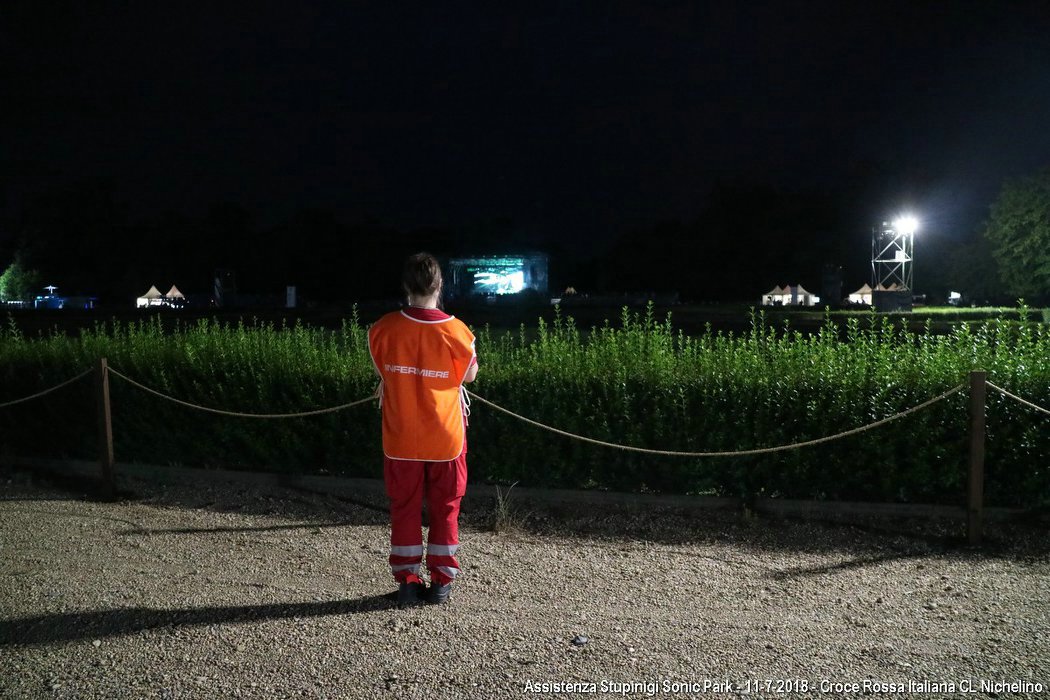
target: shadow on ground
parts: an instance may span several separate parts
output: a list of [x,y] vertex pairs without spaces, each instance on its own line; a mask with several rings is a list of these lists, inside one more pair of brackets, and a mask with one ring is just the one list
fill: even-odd
[[170,609],[130,608],[74,613],[52,614],[9,620],[0,620],[0,646],[16,644],[41,644],[127,635],[147,630],[169,627],[173,629],[181,627],[243,622],[252,622],[301,617],[317,617],[377,611],[396,607],[396,592],[386,595],[362,597],[358,599],[314,602]]
[[962,513],[958,520],[864,516],[843,520],[760,515],[736,510],[707,510],[647,505],[579,505],[540,506],[527,501],[494,504],[464,513],[463,527],[496,531],[510,538],[560,537],[576,539],[583,546],[609,547],[625,540],[662,546],[730,544],[740,548],[743,557],[753,551],[786,551],[816,553],[847,553],[857,556],[857,567],[885,560],[949,555],[956,558],[1042,558],[1050,554],[1050,538],[1046,522],[1035,519],[986,523],[982,547],[969,547]]
[[[1045,521],[987,523],[984,545],[978,549],[966,546],[963,520],[860,518],[848,522],[768,517],[732,510],[710,510],[626,504],[547,504],[515,500],[512,493],[501,502],[482,498],[466,500],[460,526],[466,531],[489,532],[507,539],[545,537],[571,538],[584,546],[608,547],[623,543],[649,543],[662,546],[731,544],[747,551],[837,552],[855,555],[859,567],[891,558],[913,558],[925,556],[1041,558],[1050,553],[1050,542]],[[385,499],[374,493],[334,494],[301,487],[291,483],[262,485],[205,481],[195,484],[159,483],[131,475],[121,479],[126,488],[115,499],[163,507],[269,516],[290,522],[253,526],[151,529],[132,522],[124,534],[140,535],[155,534],[248,533],[284,530],[389,525]],[[70,493],[82,500],[114,500],[101,489],[97,480],[63,474],[4,469],[0,474],[6,481]],[[49,500],[57,497],[33,491],[24,500]]]
[[[218,482],[205,479],[190,484],[153,481],[134,474],[121,474],[116,492],[107,490],[99,479],[55,470],[18,468],[0,465],[0,478],[14,484],[49,489],[78,500],[97,502],[131,502],[168,507],[259,516],[268,516],[296,521],[285,526],[278,525],[255,528],[215,528],[213,532],[243,532],[302,528],[341,527],[359,525],[385,525],[389,523],[387,504],[365,494],[353,495],[325,493],[291,484],[263,485]],[[184,534],[201,530],[176,528],[171,530],[138,529],[130,534]],[[3,500],[58,500],[60,495],[11,496]]]

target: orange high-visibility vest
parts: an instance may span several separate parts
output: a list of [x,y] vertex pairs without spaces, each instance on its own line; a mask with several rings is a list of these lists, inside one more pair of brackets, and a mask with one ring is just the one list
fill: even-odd
[[382,380],[382,425],[384,454],[391,459],[428,461],[448,461],[459,457],[465,446],[465,424],[460,388],[475,356],[475,337],[464,323],[452,317],[437,321],[416,320],[403,312],[392,312],[380,318],[369,331],[369,348],[374,365]]

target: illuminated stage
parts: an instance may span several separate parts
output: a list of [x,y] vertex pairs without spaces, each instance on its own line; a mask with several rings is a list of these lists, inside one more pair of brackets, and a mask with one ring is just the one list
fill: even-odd
[[544,254],[535,253],[524,255],[481,256],[466,258],[453,258],[448,261],[445,290],[448,298],[488,297],[514,295],[529,292],[544,296],[548,293],[548,257]]

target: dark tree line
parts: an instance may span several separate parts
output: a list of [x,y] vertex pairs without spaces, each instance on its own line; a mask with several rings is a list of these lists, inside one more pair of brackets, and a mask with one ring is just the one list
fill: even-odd
[[231,202],[219,202],[197,217],[167,212],[145,221],[133,221],[117,202],[112,188],[102,183],[83,183],[43,193],[4,224],[0,245],[0,271],[17,256],[24,266],[40,273],[41,284],[58,284],[60,294],[95,294],[104,303],[123,304],[155,285],[163,292],[173,283],[187,294],[209,295],[216,269],[234,270],[241,293],[282,297],[286,286],[296,285],[302,298],[339,301],[397,297],[400,262],[410,253],[424,248],[439,255],[497,253],[507,250],[522,251],[552,247],[521,234],[509,220],[482,220],[453,230],[435,227],[401,230],[371,217],[346,220],[330,210],[304,209],[277,225],[260,225],[246,208]]
[[[869,279],[870,222],[856,216],[843,193],[786,190],[763,184],[735,183],[714,187],[692,220],[668,220],[595,237],[593,242],[572,240],[572,232],[548,231],[538,236],[507,218],[474,221],[455,226],[401,229],[367,216],[346,217],[324,209],[303,209],[277,225],[261,225],[246,208],[231,202],[217,203],[198,216],[166,212],[145,220],[132,220],[108,183],[95,181],[49,190],[8,216],[0,232],[0,273],[17,257],[23,269],[39,272],[38,283],[58,285],[62,294],[91,294],[120,306],[155,284],[164,292],[173,283],[188,294],[208,295],[216,269],[235,269],[240,292],[281,297],[287,285],[296,285],[304,299],[343,301],[396,297],[400,260],[421,248],[444,256],[539,251],[550,254],[552,293],[570,285],[582,292],[676,292],[687,301],[752,300],[774,285],[801,283],[819,294],[823,266],[842,266],[845,294]],[[1049,206],[1044,176],[1028,183],[1029,195],[1009,185],[994,208],[990,224],[948,244],[929,242],[917,258],[917,288],[942,298],[949,288],[962,287],[977,299],[1002,299],[1012,291],[1001,284],[996,262],[1007,264],[1019,256],[1030,271],[1009,279],[1045,280],[1045,246],[1024,244],[1028,236],[1040,237],[1045,228],[1023,229],[1024,211],[1012,217],[1014,208]],[[1012,224],[1016,234],[1002,233]]]
[[827,194],[785,191],[766,185],[737,184],[720,186],[713,191],[699,217],[691,221],[669,221],[625,232],[615,243],[599,283],[602,287],[680,293],[683,298],[701,300],[751,300],[775,285],[804,283],[818,293],[823,265],[857,267],[858,236],[841,236],[844,225],[839,202]]

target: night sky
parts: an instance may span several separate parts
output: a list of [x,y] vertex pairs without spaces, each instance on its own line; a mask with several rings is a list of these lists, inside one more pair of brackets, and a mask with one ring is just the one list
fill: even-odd
[[[481,4],[468,7],[339,2],[191,6],[148,3],[86,3],[60,9],[35,2],[3,13],[2,239],[8,247],[34,229],[57,193],[93,186],[105,190],[107,216],[129,227],[214,218],[216,204],[234,205],[248,217],[243,226],[277,240],[309,211],[347,227],[363,221],[380,222],[386,234],[426,243],[426,230],[451,247],[471,230],[470,243],[496,253],[502,244],[556,250],[563,279],[573,280],[574,264],[624,252],[668,221],[685,228],[665,238],[681,255],[704,261],[709,251],[743,263],[718,235],[758,250],[775,238],[791,236],[803,250],[785,270],[766,260],[760,267],[764,287],[818,277],[821,263],[834,262],[862,274],[872,223],[909,207],[922,218],[927,245],[942,251],[972,236],[1005,178],[1029,174],[1050,160],[1050,2],[528,3],[512,9]],[[781,213],[734,231],[730,206],[748,210],[748,191]],[[352,247],[375,231],[359,225],[326,245]],[[214,260],[183,255],[179,264],[205,268],[233,255],[233,244]],[[65,226],[66,237],[98,235],[98,230]],[[297,275],[285,266],[281,284]]]

